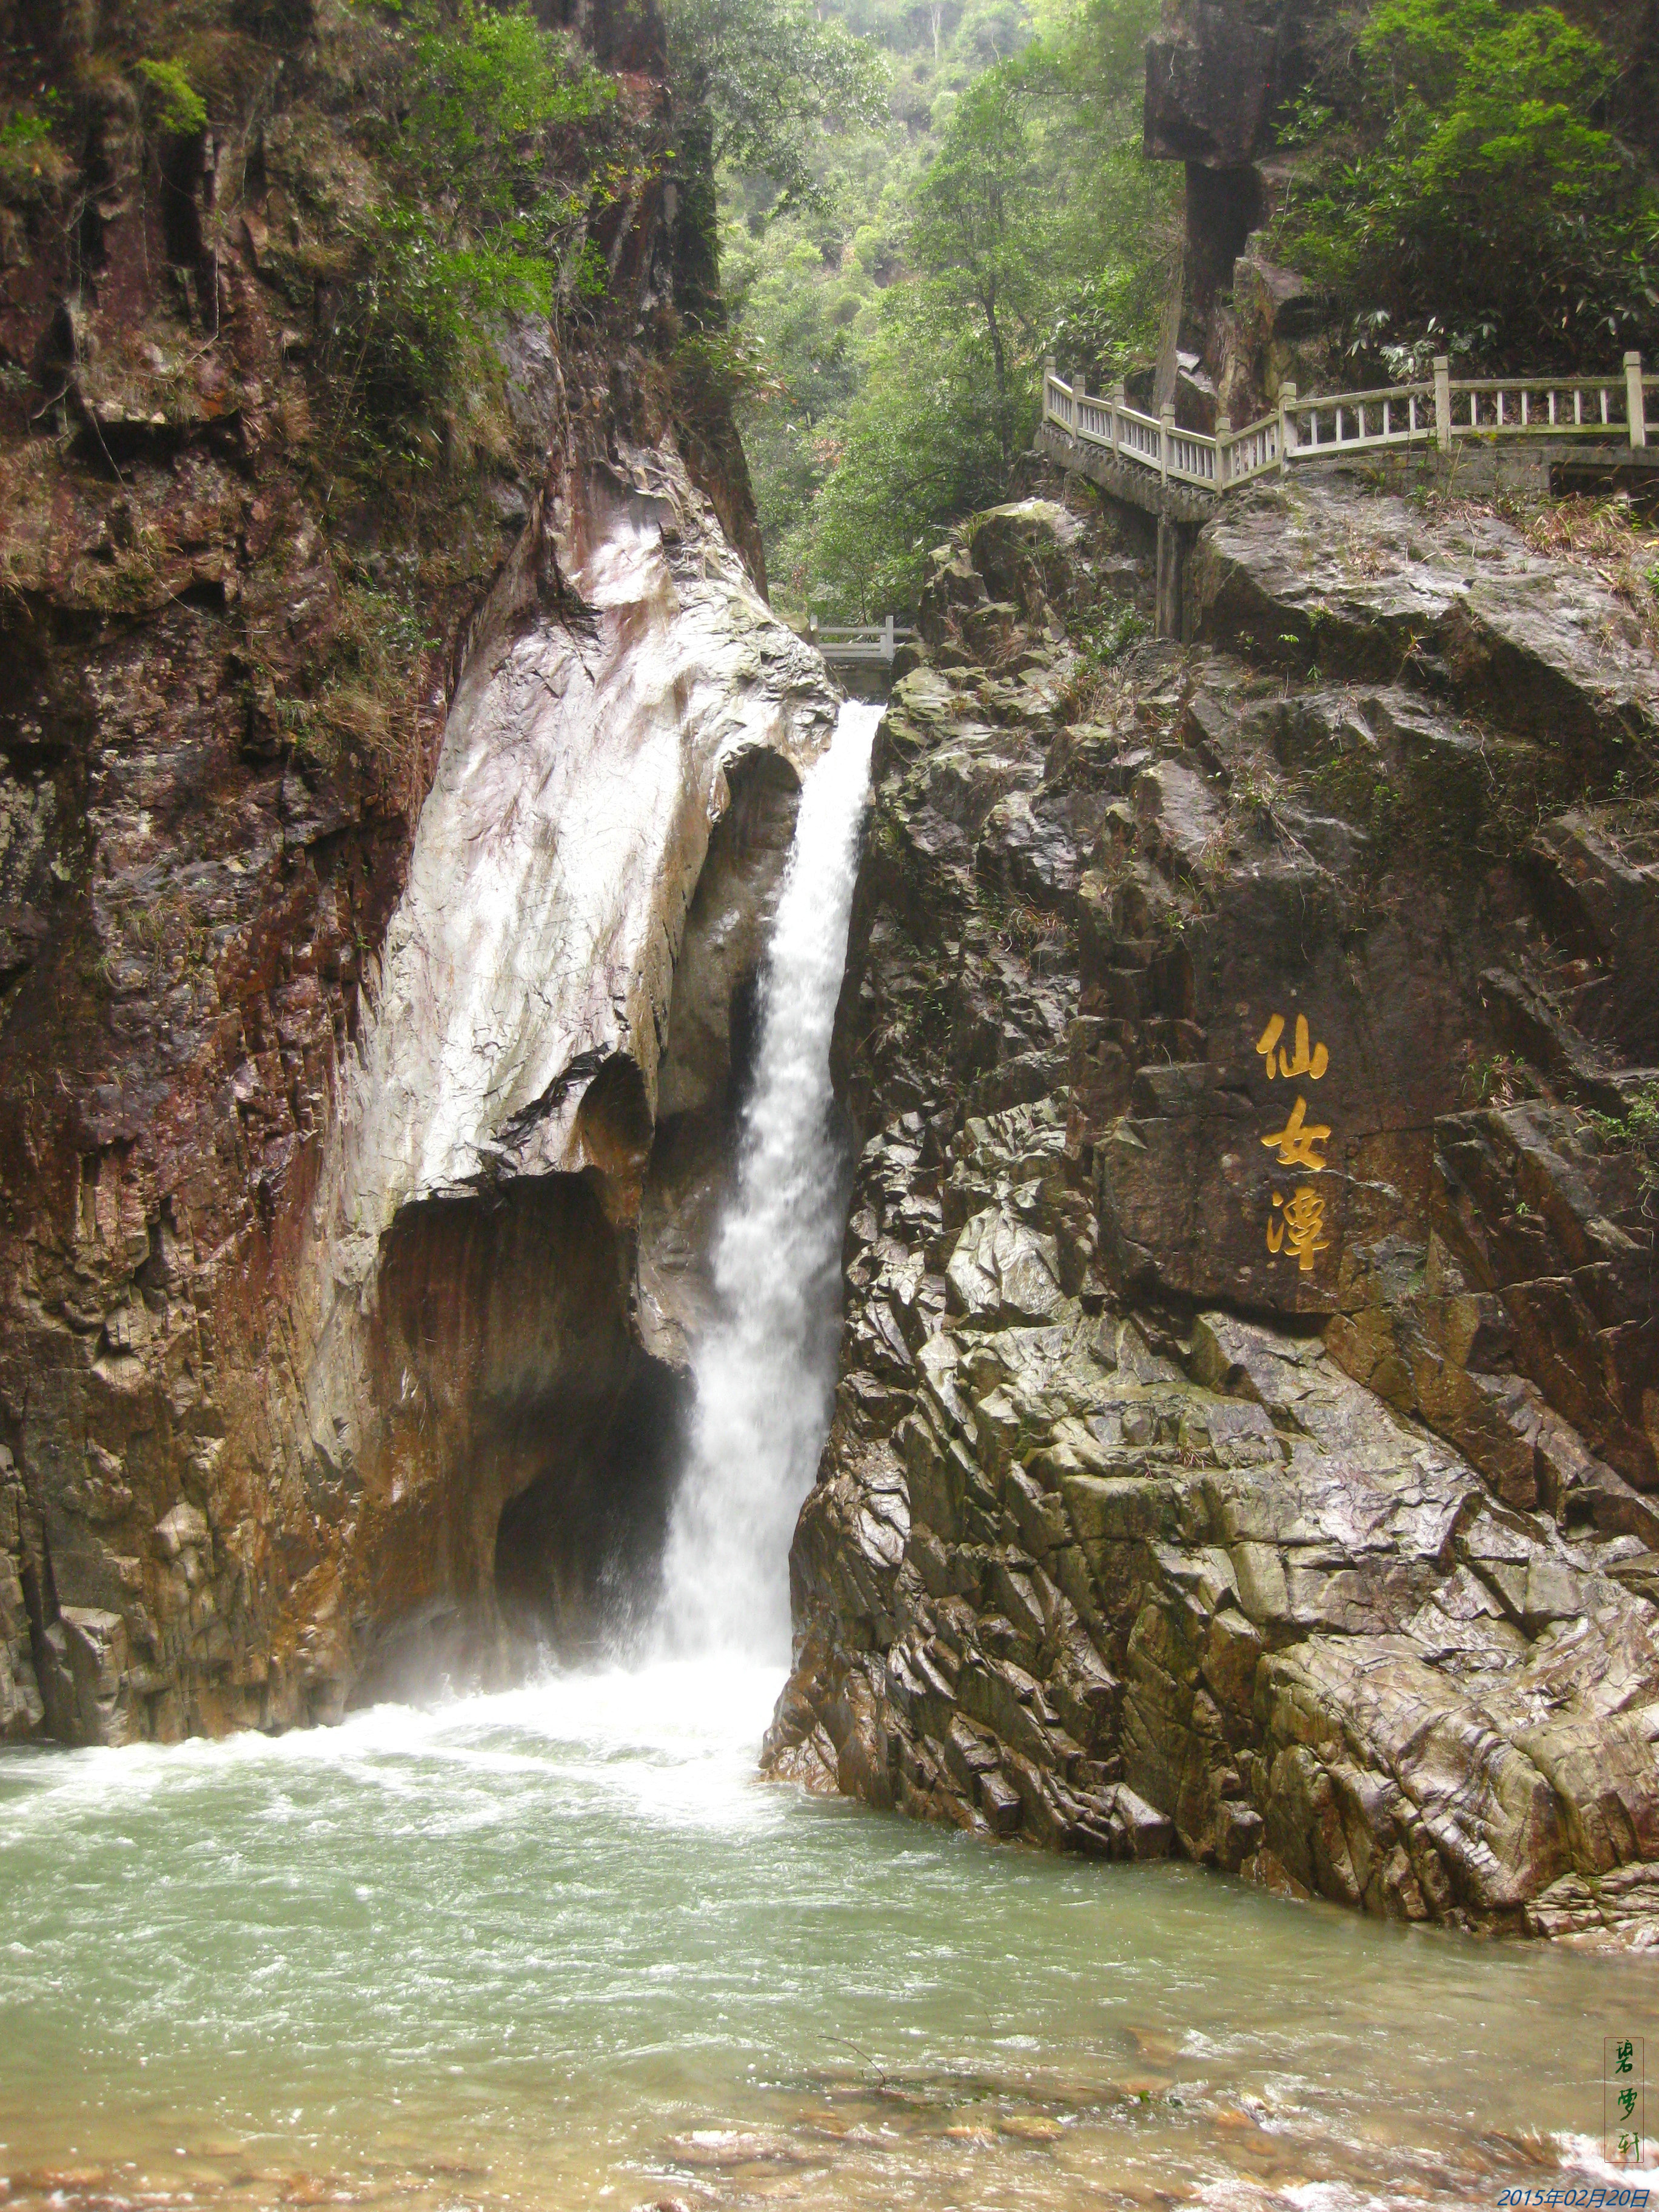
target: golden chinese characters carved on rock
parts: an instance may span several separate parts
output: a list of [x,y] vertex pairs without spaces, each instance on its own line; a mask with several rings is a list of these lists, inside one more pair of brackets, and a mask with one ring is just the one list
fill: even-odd
[[1316,1081],[1322,1078],[1330,1064],[1328,1048],[1322,1042],[1310,1048],[1310,1031],[1306,1016],[1297,1016],[1293,1050],[1289,1058],[1279,1045],[1285,1029],[1284,1018],[1275,1013],[1254,1048],[1263,1059],[1268,1081],[1276,1075],[1286,1079],[1297,1079],[1304,1075]]
[[1284,1211],[1268,1222],[1266,1238],[1269,1251],[1276,1255],[1283,1249],[1297,1260],[1301,1273],[1311,1272],[1315,1253],[1328,1249],[1329,1240],[1323,1236],[1324,1200],[1309,1185],[1297,1186],[1288,1202],[1277,1190],[1273,1195],[1273,1206]]
[[1332,1133],[1329,1126],[1304,1121],[1306,1102],[1299,1094],[1285,1127],[1260,1139],[1265,1148],[1276,1149],[1280,1166],[1302,1166],[1316,1171],[1322,1170],[1327,1164],[1324,1158],[1316,1152],[1315,1147],[1327,1141]]
[[[1294,1259],[1301,1273],[1310,1273],[1317,1253],[1331,1249],[1325,1226],[1326,1200],[1310,1183],[1296,1185],[1289,1197],[1277,1189],[1272,1194],[1273,1215],[1266,1226],[1267,1251]],[[1306,1016],[1295,1017],[1293,1040],[1288,1051],[1280,1044],[1287,1026],[1284,1016],[1273,1013],[1253,1048],[1262,1060],[1267,1079],[1320,1081],[1331,1065],[1327,1045],[1311,1039]],[[1260,1138],[1264,1147],[1275,1153],[1279,1165],[1317,1173],[1327,1171],[1327,1161],[1322,1149],[1333,1134],[1329,1125],[1308,1121],[1306,1097],[1298,1093],[1282,1128]]]

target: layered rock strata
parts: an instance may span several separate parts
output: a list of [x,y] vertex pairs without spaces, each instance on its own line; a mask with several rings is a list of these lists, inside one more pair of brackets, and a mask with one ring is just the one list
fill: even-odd
[[[733,1005],[740,1024],[792,824],[798,772],[830,732],[836,707],[817,659],[773,619],[670,446],[557,477],[474,627],[384,951],[368,963],[356,1036],[337,1014],[307,1079],[307,1149],[269,1139],[260,1219],[289,1291],[280,1304],[244,1272],[243,1339],[215,1360],[187,1287],[202,1278],[198,1217],[260,1091],[257,1059],[227,1073],[219,1129],[193,1152],[199,1186],[152,1164],[137,1130],[82,1172],[74,1233],[137,1271],[79,1333],[41,1314],[30,1377],[14,1369],[23,1481],[6,1469],[0,1705],[8,1732],[95,1741],[330,1716],[347,1698],[491,1665],[505,1618],[577,1647],[596,1631],[606,1593],[648,1573],[659,1545],[708,1223],[726,1165]],[[212,1120],[215,1098],[191,1063],[149,1110],[181,1097]],[[287,996],[326,1010],[307,971]]]
[[[742,454],[719,396],[683,391],[672,356],[687,267],[707,261],[711,198],[667,185],[660,16],[597,3],[576,11],[594,55],[619,74],[599,121],[641,181],[592,211],[609,292],[560,330],[520,322],[433,420],[368,410],[340,319],[388,188],[354,122],[396,26],[351,6],[246,10],[26,13],[0,73],[62,124],[0,187],[0,1735],[109,1742],[331,1717],[351,1694],[495,1663],[508,1619],[578,1644],[649,1563],[670,1462],[755,969],[799,781],[835,710],[817,665],[768,615]],[[208,69],[204,127],[158,132],[140,116],[136,54]]]
[[865,1137],[847,1246],[847,1328],[833,1430],[792,1552],[796,1661],[766,1746],[771,1771],[1004,1836],[1107,1855],[1180,1854],[1403,1918],[1651,1940],[1659,1831],[1659,1331],[1652,1271],[1656,984],[1644,951],[1659,902],[1648,785],[1659,703],[1651,638],[1594,574],[1538,561],[1493,517],[1490,561],[1468,558],[1468,527],[1334,480],[1241,503],[1200,539],[1193,647],[1140,645],[1105,669],[1097,641],[1123,617],[1127,551],[1101,525],[1038,501],[993,515],[934,560],[922,660],[898,684],[884,731],[837,1039],[837,1075]]

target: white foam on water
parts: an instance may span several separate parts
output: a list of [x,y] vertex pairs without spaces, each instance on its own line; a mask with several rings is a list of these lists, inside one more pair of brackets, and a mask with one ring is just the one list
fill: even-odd
[[787,1547],[828,1428],[834,1384],[842,1238],[849,1165],[834,1129],[828,1052],[842,980],[872,744],[882,708],[854,701],[843,704],[833,743],[805,778],[793,843],[762,981],[760,1040],[752,1090],[743,1118],[736,1190],[718,1231],[713,1259],[720,1316],[693,1356],[696,1398],[689,1458],[670,1522],[658,1633],[663,1648],[684,1655],[726,1651],[781,1661],[789,1651]]
[[757,1747],[784,1679],[782,1668],[718,1656],[712,1659],[662,1661],[633,1668],[550,1674],[511,1691],[421,1707],[385,1703],[349,1716],[338,1726],[267,1737],[253,1731],[175,1744],[52,1752],[10,1760],[0,1807],[0,1849],[37,1831],[194,1792],[216,1793],[240,1771],[274,1783],[323,1771],[346,1785],[417,1803],[432,1800],[442,1770],[442,1823],[455,1830],[517,1817],[514,1783],[625,1802],[635,1814],[672,1825],[727,1826],[765,1819],[775,1796],[756,1784]]

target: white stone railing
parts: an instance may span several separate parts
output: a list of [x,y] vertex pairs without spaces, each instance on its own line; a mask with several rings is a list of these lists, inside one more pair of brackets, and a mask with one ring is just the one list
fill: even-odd
[[889,614],[880,625],[850,626],[820,626],[815,617],[808,621],[807,639],[820,648],[827,663],[833,665],[891,665],[898,645],[915,637],[915,630],[897,625],[895,616]]
[[1110,398],[1089,394],[1082,382],[1067,384],[1045,362],[1042,389],[1044,423],[1055,423],[1076,440],[1169,482],[1216,494],[1304,459],[1431,443],[1449,453],[1461,439],[1595,439],[1645,447],[1650,426],[1659,432],[1659,377],[1644,375],[1640,354],[1626,353],[1622,374],[1607,377],[1453,380],[1447,356],[1436,358],[1432,380],[1366,392],[1300,398],[1293,383],[1282,386],[1277,410],[1235,432],[1224,415],[1214,435],[1177,429],[1172,409],[1156,417],[1129,407],[1121,384]]

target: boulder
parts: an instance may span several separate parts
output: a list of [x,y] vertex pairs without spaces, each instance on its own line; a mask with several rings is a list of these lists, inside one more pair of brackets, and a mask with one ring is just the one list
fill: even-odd
[[1506,728],[1569,744],[1586,762],[1659,730],[1659,659],[1636,614],[1599,575],[1529,550],[1518,529],[1494,514],[1452,526],[1425,521],[1402,499],[1367,494],[1339,481],[1295,480],[1289,487],[1248,491],[1231,498],[1200,533],[1189,581],[1195,633],[1201,639],[1241,641],[1267,660],[1388,681],[1410,664],[1467,708],[1500,717]]

